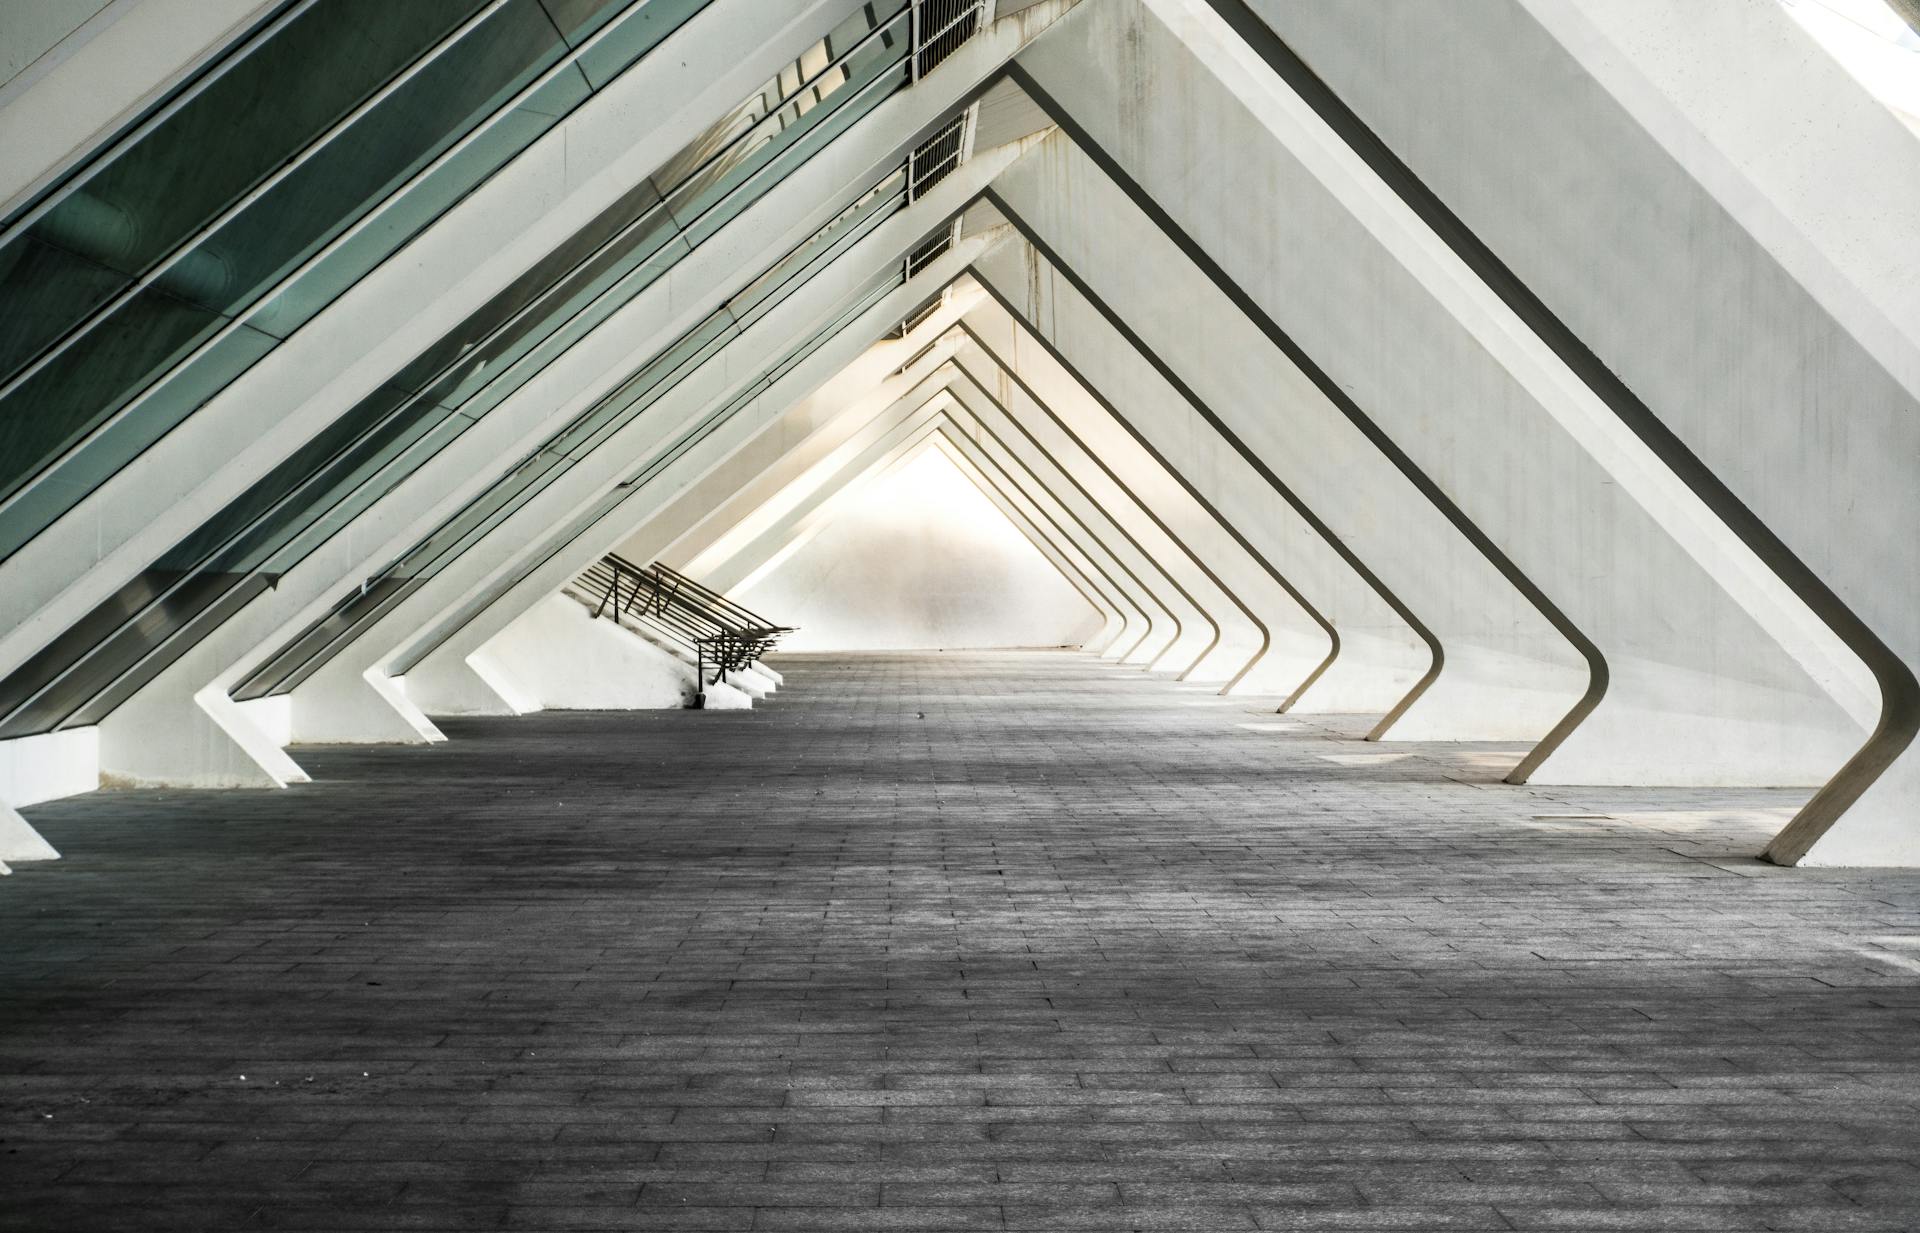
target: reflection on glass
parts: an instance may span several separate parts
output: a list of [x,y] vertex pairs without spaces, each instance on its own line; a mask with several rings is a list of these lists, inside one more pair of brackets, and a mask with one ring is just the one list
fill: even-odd
[[[483,16],[484,0],[395,5],[385,0],[329,0],[290,17],[164,120],[87,172],[58,201],[0,243],[0,298],[9,304],[9,329],[0,332],[0,557],[9,555],[89,490],[61,472],[108,477],[174,427],[592,94],[584,60],[595,55],[603,81],[630,64],[708,0],[584,0],[566,5],[569,26],[559,27],[539,0],[513,0]],[[573,63],[564,29],[592,33],[591,45]]]
[[[905,11],[875,26],[859,14],[817,46],[844,47],[842,57],[798,85],[833,105],[796,111],[785,97],[764,89],[690,146],[708,151],[703,161],[675,160],[689,178],[723,165],[700,198],[659,174],[626,195],[260,482],[83,622],[80,636],[66,637],[0,686],[0,737],[93,721],[119,700],[184,651],[233,610],[234,594],[256,594],[258,580],[277,578],[658,277],[692,246],[666,205],[670,196],[695,224],[723,207],[731,217],[775,182],[763,169],[813,152],[904,81],[904,62],[874,63],[869,50],[897,43]],[[613,430],[647,393],[697,363],[739,329],[716,314],[627,384],[622,403],[598,407],[599,421],[575,426],[564,447],[576,456]],[[895,174],[735,298],[743,314],[783,283],[797,261],[818,261],[828,245],[843,252],[855,223],[868,227],[902,199]],[[261,352],[237,349],[239,340],[265,335],[238,329],[216,344],[234,351],[219,371],[228,379]],[[788,128],[763,141],[768,116],[789,115]],[[297,314],[285,292],[259,311]],[[160,389],[196,388],[175,378]],[[381,585],[380,594],[393,598],[399,585]],[[602,46],[621,25],[602,29]],[[138,421],[127,416],[108,432]]]

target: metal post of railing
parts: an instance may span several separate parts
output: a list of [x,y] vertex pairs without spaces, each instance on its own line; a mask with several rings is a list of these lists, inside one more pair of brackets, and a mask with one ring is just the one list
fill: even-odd
[[910,0],[909,23],[910,27],[908,63],[909,71],[909,83],[917,83],[921,76],[919,67],[920,51],[922,45],[921,30],[923,0]]

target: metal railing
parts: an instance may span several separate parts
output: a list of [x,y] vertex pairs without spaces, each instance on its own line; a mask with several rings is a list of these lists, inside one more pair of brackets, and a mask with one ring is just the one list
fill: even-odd
[[913,73],[915,80],[919,80],[971,38],[980,28],[986,0],[917,0],[914,13],[914,40]]
[[966,127],[974,109],[966,108],[911,152],[908,161],[908,199],[915,202],[932,187],[958,167],[963,160]]
[[581,598],[597,600],[592,615],[617,621],[632,620],[695,657],[697,685],[703,700],[708,686],[749,667],[773,649],[780,637],[793,628],[774,625],[736,602],[659,562],[643,568],[611,552],[588,568],[572,585]]

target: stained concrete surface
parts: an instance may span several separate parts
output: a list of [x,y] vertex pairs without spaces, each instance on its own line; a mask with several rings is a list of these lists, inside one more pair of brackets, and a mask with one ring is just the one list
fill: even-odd
[[1920,1223],[1920,874],[1775,869],[1752,859],[1797,794],[1512,788],[1496,783],[1517,748],[1362,745],[1365,717],[1292,719],[1080,655],[1038,653],[784,657],[787,688],[753,713],[565,713],[449,722],[447,746],[300,750],[316,782],[284,791],[99,793],[27,811],[67,858],[0,881],[0,1229],[224,1229],[1908,1229]]

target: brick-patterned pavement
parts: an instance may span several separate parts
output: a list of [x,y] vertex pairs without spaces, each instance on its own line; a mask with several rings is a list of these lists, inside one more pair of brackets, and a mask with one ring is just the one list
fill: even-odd
[[1793,794],[1514,789],[1495,783],[1510,750],[1360,745],[1357,721],[1282,717],[1077,655],[786,657],[789,687],[755,713],[560,714],[449,723],[444,747],[297,750],[317,782],[284,792],[106,792],[28,811],[68,859],[0,881],[0,1230],[93,1233],[117,1229],[964,1230],[1914,1229],[1920,1214],[1920,875],[1771,869],[1751,859]]

